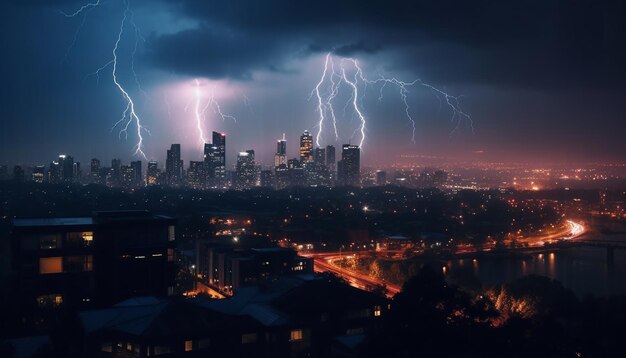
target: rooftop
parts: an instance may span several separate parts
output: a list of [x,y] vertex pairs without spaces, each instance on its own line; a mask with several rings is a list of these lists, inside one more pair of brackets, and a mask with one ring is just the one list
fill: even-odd
[[130,210],[126,211],[104,211],[94,212],[91,217],[77,217],[55,218],[17,218],[13,220],[14,227],[20,227],[24,228],[29,227],[45,227],[68,226],[85,226],[97,224],[103,222],[135,220],[169,220],[173,218],[165,216],[152,214],[148,211],[134,210]]

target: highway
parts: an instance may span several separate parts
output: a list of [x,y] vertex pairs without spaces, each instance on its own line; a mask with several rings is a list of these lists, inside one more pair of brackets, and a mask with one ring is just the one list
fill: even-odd
[[[350,255],[346,255],[339,252],[307,253],[300,252],[300,255],[313,258],[314,260],[314,270],[317,272],[330,272],[346,280],[351,286],[365,290],[372,290],[380,286],[385,286],[387,291],[387,297],[391,298],[401,290],[401,286],[388,283],[378,278],[373,277],[367,274],[340,267],[335,262]],[[530,247],[539,247],[561,240],[574,240],[581,237],[587,230],[582,224],[568,219],[562,230],[556,233],[540,236],[534,236],[518,240],[525,243]],[[476,252],[476,248],[457,248],[456,253],[461,253]],[[484,246],[484,251],[489,251],[496,245],[493,244]],[[383,254],[387,251],[378,251],[377,254]],[[358,252],[350,254],[357,256]],[[368,250],[362,253],[370,253]]]

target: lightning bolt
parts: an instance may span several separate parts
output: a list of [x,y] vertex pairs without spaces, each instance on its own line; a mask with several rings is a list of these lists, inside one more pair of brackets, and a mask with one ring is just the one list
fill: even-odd
[[361,134],[361,139],[358,146],[362,148],[365,138],[365,130],[366,120],[364,116],[359,108],[358,103],[359,99],[359,95],[357,83],[359,78],[363,79],[362,71],[358,64],[356,60],[352,59],[346,59],[344,60],[352,62],[356,70],[354,74],[354,80],[349,80],[346,74],[345,66],[341,66],[342,76],[343,80],[352,88],[352,102],[354,110],[357,114],[361,122],[359,128],[357,129]]
[[[212,89],[205,104],[201,107],[201,103],[203,100],[204,94],[201,90],[202,85],[199,79],[194,79],[194,99],[195,103],[194,108],[194,112],[199,138],[202,144],[207,143],[202,126],[202,124],[205,119],[208,108],[212,107],[215,113],[224,121],[228,119],[233,120],[236,124],[237,120],[236,117],[223,112],[219,103],[215,98],[215,85]],[[189,101],[184,110],[187,111],[190,104]]]
[[202,119],[205,108],[201,114],[200,107],[200,103],[202,94],[200,90],[200,83],[198,79],[195,79],[195,95],[196,99],[195,106],[195,114],[197,127],[200,140],[203,146],[207,141],[205,137],[204,138],[204,133],[202,127]]
[[[377,79],[371,80],[366,78],[357,60],[352,58],[340,58],[339,63],[339,69],[335,69],[332,53],[326,53],[322,75],[311,93],[310,98],[315,94],[317,98],[317,111],[319,115],[317,127],[316,145],[320,146],[320,140],[324,124],[328,117],[332,118],[336,139],[338,139],[337,124],[333,102],[339,92],[340,84],[345,83],[351,90],[351,95],[344,107],[344,117],[348,107],[352,107],[353,112],[358,116],[360,123],[354,133],[360,133],[360,147],[364,144],[366,133],[365,129],[367,122],[362,109],[368,86],[379,86],[379,92],[378,101],[383,101],[384,91],[388,85],[394,86],[398,89],[401,100],[404,106],[405,115],[411,126],[411,141],[415,144],[416,122],[411,113],[408,100],[409,88],[415,86],[421,86],[433,92],[441,102],[442,97],[452,113],[451,122],[456,124],[450,135],[454,134],[465,122],[474,133],[473,121],[470,115],[462,109],[460,98],[463,96],[454,96],[420,79],[409,82],[402,81],[394,77],[389,78],[381,75]],[[355,73],[349,76],[346,69],[349,65]]]
[[[130,1],[124,0],[125,7],[117,36],[112,51],[112,58],[94,72],[87,76],[97,75],[97,83],[99,83],[101,72],[112,66],[112,81],[126,103],[126,106],[120,119],[112,126],[111,131],[117,127],[121,127],[118,137],[128,138],[128,131],[132,123],[136,128],[137,141],[133,149],[135,155],[148,159],[143,150],[143,132],[150,133],[142,124],[142,122],[136,111],[135,104],[131,96],[118,79],[118,50],[124,34],[125,25],[128,17],[135,30],[135,46],[132,53],[131,60],[131,70],[139,90],[148,98],[146,93],[141,87],[134,65],[134,61],[139,39],[145,41],[134,21],[134,14],[130,9]],[[84,24],[85,19],[88,12],[101,5],[101,0],[94,1],[96,2],[87,3],[71,13],[60,11],[65,17],[71,18],[83,14],[83,21],[75,33],[74,40],[68,51],[74,46],[78,33]]]

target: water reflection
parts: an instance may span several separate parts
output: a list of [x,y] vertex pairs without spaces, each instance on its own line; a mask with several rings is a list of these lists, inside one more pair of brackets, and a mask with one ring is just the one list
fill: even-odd
[[579,247],[554,252],[517,257],[482,257],[478,260],[451,260],[447,262],[446,274],[460,268],[471,269],[483,284],[491,285],[506,282],[530,274],[542,275],[558,280],[565,286],[573,290],[578,296],[583,297],[589,295],[626,294],[626,250],[615,250],[613,264],[607,267],[607,249],[599,248]]

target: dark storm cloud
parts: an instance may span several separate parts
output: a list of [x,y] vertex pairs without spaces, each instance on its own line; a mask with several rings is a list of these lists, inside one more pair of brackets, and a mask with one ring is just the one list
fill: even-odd
[[[558,1],[554,0],[516,1],[486,0],[474,1],[448,0],[410,1],[392,0],[381,2],[355,0],[341,1],[245,0],[223,1],[183,0],[176,4],[181,14],[202,22],[203,28],[158,38],[154,44],[154,62],[174,71],[220,77],[245,77],[253,70],[270,66],[280,67],[281,63],[292,57],[297,43],[312,52],[331,51],[344,56],[363,54],[386,53],[398,69],[427,68],[429,76],[445,82],[459,82],[525,85],[543,87],[582,84],[614,85],[626,78],[622,61],[626,60],[625,2],[605,0]],[[201,58],[187,60],[176,53],[187,55],[199,51]],[[238,35],[218,36],[212,29],[231,31]]]

